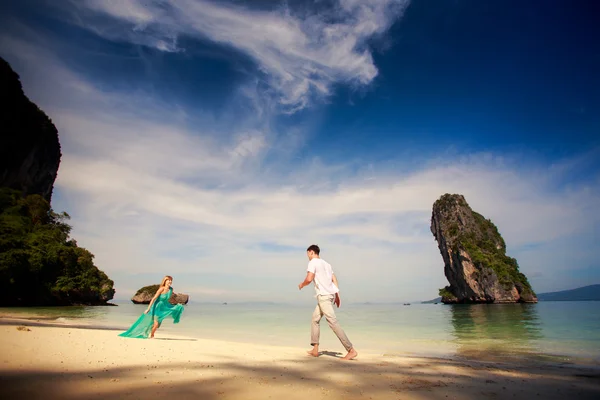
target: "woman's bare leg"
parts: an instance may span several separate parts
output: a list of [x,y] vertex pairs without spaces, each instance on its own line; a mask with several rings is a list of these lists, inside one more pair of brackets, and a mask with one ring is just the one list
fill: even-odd
[[154,338],[154,335],[159,326],[159,322],[156,320],[155,320],[153,325],[150,338]]

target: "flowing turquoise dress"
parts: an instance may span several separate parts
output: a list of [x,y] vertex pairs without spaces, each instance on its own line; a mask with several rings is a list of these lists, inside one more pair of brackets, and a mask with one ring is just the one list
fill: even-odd
[[153,304],[149,312],[147,313],[143,313],[133,325],[125,332],[119,334],[119,336],[131,338],[148,338],[151,332],[155,319],[160,325],[165,318],[172,317],[174,325],[175,324],[179,323],[181,315],[183,311],[183,305],[181,304],[172,305],[169,301],[172,294],[172,288],[170,288],[168,292],[160,295]]

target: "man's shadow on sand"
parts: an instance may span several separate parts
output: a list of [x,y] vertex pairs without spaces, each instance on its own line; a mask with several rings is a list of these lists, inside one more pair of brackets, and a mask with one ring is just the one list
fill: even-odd
[[336,358],[342,358],[343,356],[344,355],[340,352],[326,351],[320,351],[319,354],[319,356],[328,356]]

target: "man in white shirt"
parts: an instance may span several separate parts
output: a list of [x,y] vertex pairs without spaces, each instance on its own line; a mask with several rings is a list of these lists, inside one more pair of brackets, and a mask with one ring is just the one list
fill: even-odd
[[334,274],[331,265],[324,260],[320,258],[320,248],[316,245],[310,245],[307,250],[307,255],[309,259],[306,278],[303,282],[298,285],[300,290],[314,281],[317,300],[317,305],[313,313],[311,328],[311,344],[314,348],[307,353],[315,357],[319,357],[320,321],[324,315],[329,325],[345,348],[348,354],[342,359],[347,360],[354,359],[358,354],[338,322],[333,307],[334,302],[339,308],[339,291],[337,279]]

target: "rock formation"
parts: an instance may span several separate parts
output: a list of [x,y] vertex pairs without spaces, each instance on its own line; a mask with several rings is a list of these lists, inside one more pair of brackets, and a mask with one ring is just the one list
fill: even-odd
[[56,178],[61,156],[58,132],[48,116],[29,100],[24,93],[18,76],[6,61],[0,58],[0,228],[1,235],[0,256],[0,306],[47,306],[80,304],[93,305],[106,305],[114,296],[114,282],[93,264],[94,255],[86,249],[78,246],[75,240],[70,237],[71,228],[68,224],[69,214],[53,212],[50,203],[54,182]]
[[[146,286],[138,290],[131,300],[134,304],[149,304],[159,287],[159,284],[154,285]],[[174,292],[169,300],[173,304],[187,304],[189,300],[189,295],[185,294],[177,293]]]
[[525,275],[520,272],[517,261],[506,255],[506,244],[493,223],[471,209],[462,195],[445,194],[434,203],[431,222],[431,230],[437,242],[445,265],[444,271],[450,285],[440,290],[443,303],[498,303],[537,302],[537,299]]
[[18,75],[4,59],[0,58],[0,118],[0,187],[9,187],[21,191],[23,195],[40,194],[50,203],[53,185],[56,178],[61,156],[60,146],[57,129],[47,115],[28,99],[24,93]]
[[189,300],[189,295],[185,294],[177,293],[173,293],[172,297],[168,300],[173,304],[187,304]]

